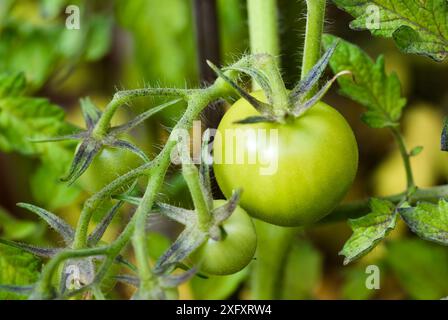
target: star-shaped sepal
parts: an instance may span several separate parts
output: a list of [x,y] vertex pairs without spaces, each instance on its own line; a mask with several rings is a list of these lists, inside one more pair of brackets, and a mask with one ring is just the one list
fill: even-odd
[[76,149],[73,161],[72,162],[68,174],[60,180],[73,184],[87,169],[95,157],[106,147],[125,149],[139,156],[144,161],[148,163],[149,159],[143,151],[132,143],[121,138],[124,134],[139,125],[151,116],[180,101],[180,99],[174,100],[150,109],[144,112],[125,124],[113,127],[109,127],[105,133],[98,134],[97,129],[97,125],[103,115],[101,111],[88,97],[80,101],[82,112],[86,125],[86,129],[69,135],[33,140],[33,142],[51,142],[69,140],[78,140],[80,141]]
[[[261,115],[251,116],[237,121],[237,123],[246,124],[265,122],[284,122],[289,118],[297,118],[301,116],[308,110],[321,100],[337,79],[341,76],[352,74],[348,71],[343,71],[337,74],[327,82],[315,93],[319,81],[323,75],[326,68],[339,42],[335,42],[331,48],[329,48],[304,79],[299,82],[290,92],[285,91],[284,84],[281,79],[280,72],[276,67],[275,58],[267,54],[258,54],[246,56],[234,64],[230,66],[220,69],[210,62],[208,62],[209,66],[213,69],[216,74],[234,88],[237,93],[254,107]],[[250,76],[261,88],[266,97],[267,102],[260,101],[245,90],[223,72],[228,70],[236,71]],[[287,99],[281,99],[282,95],[287,96]]]

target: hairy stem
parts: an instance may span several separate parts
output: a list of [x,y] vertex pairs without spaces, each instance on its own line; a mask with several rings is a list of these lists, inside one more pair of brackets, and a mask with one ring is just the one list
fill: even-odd
[[208,231],[210,226],[211,216],[206,200],[200,186],[199,181],[199,176],[198,171],[194,164],[190,163],[184,163],[182,169],[184,178],[187,184],[194,204],[195,210],[197,215],[199,228],[204,231]]
[[140,290],[141,298],[145,298],[144,294],[148,295],[150,292],[154,277],[150,268],[149,262],[147,258],[148,254],[146,232],[146,218],[154,203],[154,199],[161,187],[167,170],[170,164],[170,154],[175,145],[173,141],[169,141],[159,155],[157,164],[152,172],[150,172],[150,177],[143,197],[135,213],[135,218],[136,222],[132,240],[136,258],[141,287]]
[[319,60],[321,56],[321,43],[324,24],[326,4],[326,0],[306,0],[307,8],[307,18],[305,39],[304,52],[302,64],[301,76],[302,80],[309,72],[313,67]]
[[275,56],[279,56],[279,43],[278,30],[277,13],[276,0],[247,0],[248,10],[250,42],[251,52],[252,54],[261,53],[267,53]]
[[144,89],[139,89],[122,91],[118,91],[114,96],[112,100],[106,107],[104,111],[94,129],[94,134],[100,136],[105,135],[110,125],[111,120],[113,116],[119,107],[133,99],[140,97],[153,96],[181,97],[186,99],[193,90],[180,89],[170,88],[142,88]]
[[135,169],[118,178],[105,187],[86,201],[83,208],[76,228],[73,246],[74,249],[79,249],[87,246],[87,233],[90,220],[94,211],[101,203],[124,185],[126,185],[132,182],[139,177],[149,173],[147,172],[153,167],[154,163],[150,162],[143,165]]
[[201,111],[211,102],[226,94],[226,90],[231,89],[219,78],[215,84],[208,88],[201,91],[201,93],[191,95],[188,99],[188,107],[186,111],[174,128],[163,149],[159,155],[159,160],[151,174],[145,194],[135,214],[136,218],[136,224],[133,239],[133,243],[136,253],[137,263],[139,267],[140,283],[140,298],[148,298],[150,294],[152,276],[147,259],[146,224],[146,218],[149,211],[153,205],[155,196],[160,189],[171,160],[170,156],[177,143],[177,136],[178,132],[190,129],[194,120],[198,117]]

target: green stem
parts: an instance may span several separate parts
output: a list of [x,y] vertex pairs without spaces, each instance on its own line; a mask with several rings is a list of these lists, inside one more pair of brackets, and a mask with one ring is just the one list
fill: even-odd
[[415,186],[415,184],[411,165],[410,160],[410,155],[407,149],[405,144],[404,139],[399,129],[395,128],[391,128],[391,130],[394,136],[399,148],[400,153],[402,157],[405,169],[407,180],[407,191],[408,193],[412,192]]
[[140,97],[153,96],[181,97],[186,99],[194,90],[179,89],[171,88],[142,88],[144,89],[139,89],[122,91],[118,91],[114,96],[110,103],[106,107],[94,129],[93,134],[101,137],[105,135],[110,126],[111,119],[119,107],[133,99]]
[[[369,199],[365,199],[344,204],[338,206],[332,213],[318,223],[332,223],[361,217],[369,212]],[[434,187],[421,189],[416,189],[416,191],[409,196],[408,201],[412,206],[420,201],[433,202],[438,202],[440,198],[448,198],[448,185],[443,185]],[[377,197],[380,199],[387,200],[397,204],[405,198],[408,192],[397,194],[385,197]]]
[[[87,244],[87,233],[92,214],[95,208],[105,199],[122,186],[132,181],[138,177],[146,174],[152,167],[155,163],[151,162],[143,165],[131,171],[114,181],[86,202],[81,214],[75,233],[74,248],[84,248]],[[110,122],[117,109],[122,105],[132,99],[140,97],[151,96],[181,97],[187,100],[189,96],[194,94],[197,90],[162,88],[144,88],[134,90],[120,91],[115,94],[112,100],[108,105],[103,113],[94,130],[94,133],[101,136],[105,134],[110,126]]]
[[112,195],[116,190],[120,189],[123,185],[127,185],[132,182],[137,178],[146,174],[154,165],[153,161],[143,165],[133,170],[118,178],[87,200],[83,208],[76,228],[73,246],[74,249],[79,249],[87,247],[87,238],[88,228],[92,215],[95,210],[101,203],[103,201]]
[[222,96],[225,96],[229,88],[227,84],[220,79],[218,79],[215,84],[197,94],[191,95],[188,100],[188,108],[182,117],[173,129],[167,142],[159,155],[159,160],[153,170],[144,196],[135,214],[136,222],[133,240],[133,244],[136,251],[136,257],[139,268],[139,273],[141,282],[139,290],[140,298],[144,299],[150,297],[150,291],[152,284],[152,274],[147,259],[146,222],[146,218],[153,205],[154,199],[162,184],[166,173],[171,161],[170,156],[177,143],[176,135],[180,132],[190,129],[194,121],[205,107],[211,102]]
[[154,189],[158,189],[163,179],[158,175],[154,174],[150,178],[144,195],[138,208],[135,213],[136,224],[132,239],[138,270],[141,286],[141,291],[149,293],[151,289],[154,278],[147,258],[148,256],[146,232],[146,218],[148,213],[152,207],[155,195],[156,195],[153,191]]
[[[273,87],[273,92],[277,97],[273,100],[277,100],[276,104],[280,109],[283,105],[287,105],[287,93],[281,76],[278,72],[278,68],[276,68],[279,63],[279,59],[280,49],[279,45],[278,16],[276,0],[247,0],[250,41],[251,54],[269,54],[275,58],[275,64],[268,60],[268,69]],[[260,89],[259,85],[254,80],[252,86],[254,91]]]
[[[199,176],[198,171],[194,164],[190,163],[183,163],[182,167],[183,175],[189,189],[193,202],[198,219],[198,224],[200,229],[204,231],[208,231],[210,227],[211,218],[210,209],[212,208],[208,208],[207,202],[201,189],[199,181]],[[185,160],[190,161],[185,159]]]
[[[172,132],[167,143],[157,157],[149,163],[141,166],[118,178],[87,200],[84,206],[75,232],[74,249],[61,252],[50,260],[44,269],[31,297],[47,298],[52,297],[52,289],[51,280],[55,271],[61,262],[67,259],[75,257],[85,257],[93,255],[106,255],[107,257],[100,270],[94,283],[99,283],[121,251],[134,235],[133,239],[139,266],[139,272],[143,277],[144,282],[142,296],[147,296],[151,286],[152,275],[149,269],[145,266],[147,263],[145,254],[147,253],[145,232],[146,218],[153,205],[155,195],[159,192],[163,180],[170,163],[170,155],[176,144]],[[93,212],[101,202],[111,196],[113,192],[137,178],[137,177],[147,174],[151,175],[143,198],[134,215],[121,234],[112,244],[103,247],[82,249],[87,246],[87,230]],[[187,90],[189,96],[188,101],[188,108],[173,130],[173,132],[190,129],[194,120],[208,104],[222,97],[233,96],[233,90],[221,79],[217,79],[213,85],[204,90]],[[236,72],[228,72],[228,77],[236,78]]]
[[276,0],[247,0],[248,10],[250,42],[251,52],[252,54],[261,53],[267,53],[277,57],[279,54],[279,41],[278,32],[277,11]]
[[326,0],[306,0],[307,8],[307,18],[304,51],[301,74],[302,79],[306,76],[313,67],[319,60],[321,56],[321,43],[324,24],[326,4]]

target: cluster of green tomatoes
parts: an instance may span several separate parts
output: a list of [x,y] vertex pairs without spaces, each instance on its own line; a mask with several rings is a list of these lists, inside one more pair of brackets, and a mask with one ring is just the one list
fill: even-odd
[[[275,225],[287,227],[308,226],[318,221],[331,212],[344,197],[354,180],[358,164],[358,150],[356,140],[350,126],[339,112],[330,106],[319,100],[330,86],[323,87],[312,99],[304,98],[315,86],[333,52],[327,52],[307,78],[291,91],[286,90],[291,106],[280,118],[277,113],[267,114],[256,108],[255,101],[262,105],[272,103],[264,90],[257,91],[238,100],[228,109],[217,129],[221,137],[213,143],[213,156],[222,159],[228,148],[233,148],[233,141],[228,141],[225,131],[234,130],[245,132],[277,130],[278,140],[273,150],[265,150],[272,147],[265,144],[252,144],[248,139],[238,142],[238,150],[229,150],[236,152],[243,152],[243,159],[261,159],[257,155],[275,151],[277,162],[276,170],[271,174],[265,175],[261,174],[264,164],[259,161],[238,163],[213,163],[213,170],[217,183],[226,198],[230,199],[234,190],[241,189],[242,193],[239,204],[230,216],[220,224],[221,236],[218,240],[211,237],[191,254],[189,259],[199,263],[202,272],[214,275],[223,275],[235,273],[250,263],[254,256],[257,244],[256,231],[251,217]],[[85,176],[92,183],[103,186],[136,165],[138,158],[121,149],[113,150],[105,147],[95,158]],[[225,200],[214,200],[213,205],[218,208]],[[255,119],[255,121],[241,121],[245,119]]]

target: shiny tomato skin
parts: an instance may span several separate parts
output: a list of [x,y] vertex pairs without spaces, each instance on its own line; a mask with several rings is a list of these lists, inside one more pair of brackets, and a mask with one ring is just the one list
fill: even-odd
[[[241,270],[250,263],[255,253],[257,242],[256,232],[252,221],[250,217],[242,208],[238,206],[229,218],[223,222],[221,227],[223,230],[223,235],[221,241],[216,241],[210,238],[200,247],[193,253],[191,257],[195,264],[199,265],[201,272],[211,275],[228,275],[233,274]],[[225,205],[226,200],[214,200],[214,208]]]
[[[356,175],[358,163],[358,149],[355,137],[349,125],[340,113],[325,103],[319,102],[299,118],[291,119],[283,124],[275,123],[238,124],[234,122],[260,114],[246,100],[240,99],[227,111],[219,125],[213,148],[215,162],[213,168],[219,186],[226,197],[230,197],[233,189],[242,188],[243,192],[240,204],[251,216],[276,225],[285,226],[297,226],[313,224],[331,212],[343,198],[352,184]],[[233,148],[226,134],[237,129],[247,132],[260,129],[266,130],[266,137],[270,136],[270,129],[274,129],[278,134],[278,144],[260,143],[260,139],[254,143],[253,138],[234,139]],[[272,174],[261,174],[261,168],[269,168],[268,163],[257,160],[250,162],[250,156],[257,156],[269,154],[273,164],[277,163],[276,170],[271,169]],[[238,147],[244,154],[244,161],[239,163],[234,159],[233,163],[225,158],[226,147],[235,153]],[[265,100],[263,94],[256,92],[252,94],[261,100]]]

